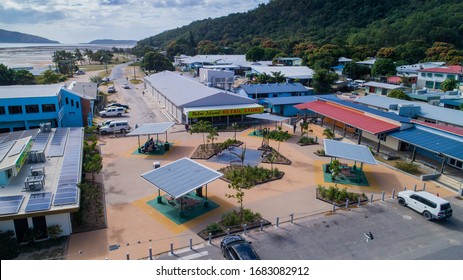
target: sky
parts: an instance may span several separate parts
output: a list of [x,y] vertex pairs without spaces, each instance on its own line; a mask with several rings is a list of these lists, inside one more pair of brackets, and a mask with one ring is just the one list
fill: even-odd
[[187,25],[196,20],[225,16],[232,13],[243,12],[256,8],[260,3],[266,3],[270,0],[131,0],[1,0],[0,7],[0,29],[20,32],[43,37],[66,44],[85,43],[98,39],[140,40],[160,33],[164,31]]

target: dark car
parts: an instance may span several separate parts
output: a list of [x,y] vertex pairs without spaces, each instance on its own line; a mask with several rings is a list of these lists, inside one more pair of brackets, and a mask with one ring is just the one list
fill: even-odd
[[221,248],[223,256],[227,259],[232,260],[260,260],[260,258],[251,246],[251,242],[246,241],[244,238],[238,235],[229,235],[224,237],[221,241]]
[[116,103],[111,103],[106,106],[108,107],[121,107],[127,109],[129,109],[129,106],[124,104]]

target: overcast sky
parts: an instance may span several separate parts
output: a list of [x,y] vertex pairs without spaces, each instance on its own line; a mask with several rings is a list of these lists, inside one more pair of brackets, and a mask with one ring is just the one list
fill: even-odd
[[186,25],[196,20],[204,19],[209,17],[214,18],[238,12],[244,12],[256,8],[259,3],[266,3],[270,0],[131,0],[0,0],[0,28],[5,30],[21,32],[39,36],[62,43],[84,43],[97,39],[115,39],[138,40],[157,34],[163,31]]

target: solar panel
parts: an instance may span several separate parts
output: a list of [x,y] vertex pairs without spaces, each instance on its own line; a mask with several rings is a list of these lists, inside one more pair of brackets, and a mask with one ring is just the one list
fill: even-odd
[[44,151],[47,144],[49,140],[49,138],[51,134],[50,132],[39,132],[34,139],[34,143],[31,149],[33,151]]
[[51,208],[52,193],[50,192],[45,192],[43,193],[31,194],[28,203],[26,207],[25,212],[30,212],[47,210]]
[[8,196],[0,197],[0,215],[15,214],[18,212],[24,198],[24,196],[22,195],[14,195],[12,196]]
[[63,156],[65,147],[66,145],[66,141],[68,133],[68,128],[57,128],[52,138],[50,147],[47,153],[47,156],[52,157],[59,156]]
[[19,145],[17,142],[12,148],[10,151],[9,157],[17,155],[22,152],[25,146],[25,144]]

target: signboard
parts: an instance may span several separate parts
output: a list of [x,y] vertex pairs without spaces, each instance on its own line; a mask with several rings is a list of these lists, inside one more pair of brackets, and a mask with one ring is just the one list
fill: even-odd
[[264,109],[263,107],[255,107],[253,108],[244,108],[224,109],[212,110],[190,111],[188,113],[188,117],[191,118],[212,117],[221,116],[236,115],[257,114],[263,113]]

